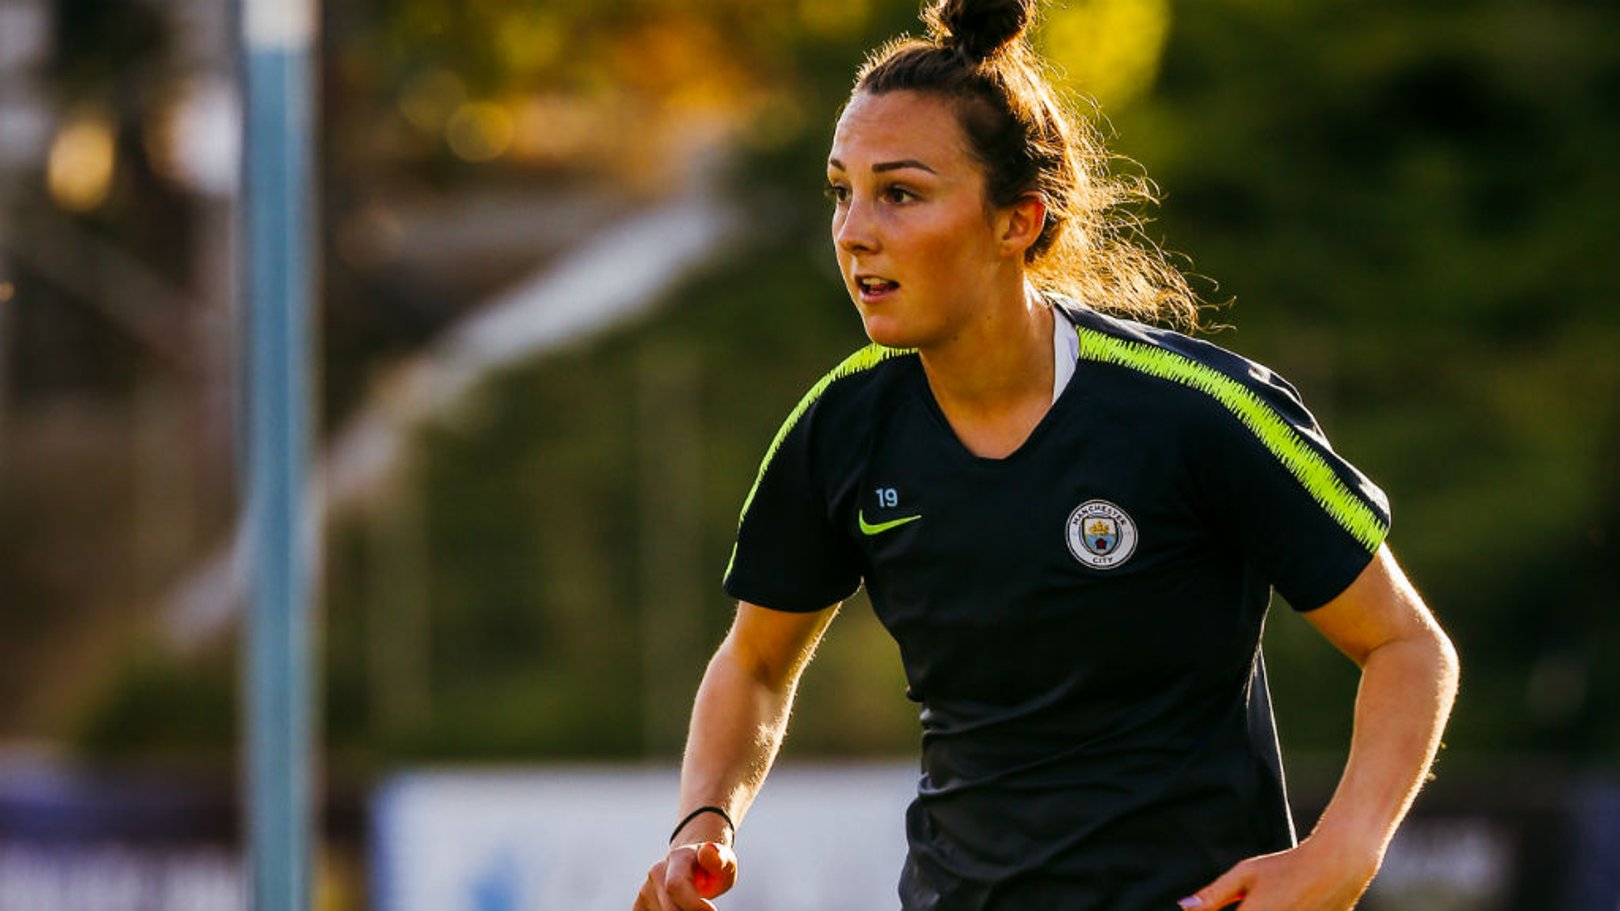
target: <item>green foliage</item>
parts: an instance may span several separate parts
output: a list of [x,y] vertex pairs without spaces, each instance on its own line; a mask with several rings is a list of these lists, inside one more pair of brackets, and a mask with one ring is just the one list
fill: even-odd
[[[642,523],[653,521],[637,498],[638,460],[645,457],[637,423],[638,366],[652,350],[680,350],[698,366],[702,480],[689,494],[700,499],[702,620],[677,706],[688,706],[706,655],[729,625],[731,608],[717,588],[741,499],[778,421],[827,365],[863,342],[840,288],[818,273],[807,250],[760,246],[695,278],[646,324],[502,376],[481,392],[471,412],[423,434],[418,479],[429,566],[419,569],[430,595],[429,708],[406,731],[382,731],[367,709],[363,663],[368,576],[389,569],[366,565],[359,548],[343,548],[353,559],[337,565],[329,594],[333,680],[331,717],[345,722],[328,735],[339,749],[433,757],[624,756],[646,752],[647,699],[642,658],[642,611],[659,609],[659,592],[642,571]],[[792,750],[805,753],[905,749],[912,741],[897,656],[867,609],[853,605],[827,641],[815,681],[807,685]],[[756,279],[772,275],[768,292]]]
[[[1464,691],[1448,740],[1454,751],[1550,749],[1596,757],[1620,751],[1620,666],[1608,658],[1620,636],[1620,357],[1620,275],[1609,265],[1620,231],[1620,12],[1597,4],[1473,0],[1436,4],[1177,1],[1157,80],[1148,94],[1110,115],[1118,151],[1141,163],[1166,191],[1153,234],[1219,282],[1206,296],[1236,302],[1214,316],[1237,327],[1213,340],[1272,366],[1299,386],[1340,450],[1386,488],[1394,505],[1393,547],[1461,648]],[[913,2],[879,3],[845,32],[811,32],[783,14],[715,1],[717,29],[735,40],[738,57],[783,93],[751,133],[727,192],[751,214],[751,229],[722,262],[689,279],[645,322],[490,381],[467,412],[420,435],[408,493],[422,538],[412,558],[390,563],[374,543],[379,518],[358,516],[333,532],[327,593],[327,739],[363,764],[400,758],[673,757],[651,716],[687,699],[731,612],[717,588],[740,502],[777,424],[816,377],[863,340],[833,268],[818,185],[833,119],[865,47],[915,24]],[[706,596],[692,642],[679,646],[690,674],[649,693],[646,628],[664,587],[644,569],[648,514],[636,480],[647,460],[638,409],[648,357],[673,350],[695,365],[701,448],[697,544]],[[844,755],[914,750],[915,725],[892,646],[859,601],[846,607],[806,679],[789,752]],[[545,64],[479,56],[499,18],[548,15],[563,6],[390,0],[379,86],[398,86],[424,65],[456,68],[478,91],[553,73]],[[1349,729],[1355,670],[1279,603],[1266,633],[1271,679],[1286,748],[1342,751]],[[143,700],[182,711],[192,693],[149,667],[87,728],[89,743],[134,745],[179,733]],[[426,623],[415,673],[389,680],[372,645],[408,612],[388,596],[393,575],[419,596]],[[572,62],[597,60],[591,45],[676,8],[649,0],[590,7]],[[421,685],[420,698],[397,692],[401,678]]]
[[[1468,748],[1614,750],[1614,676],[1595,643],[1616,641],[1612,531],[1620,515],[1608,476],[1620,456],[1612,429],[1620,419],[1619,278],[1596,265],[1620,236],[1620,182],[1604,163],[1620,148],[1614,91],[1620,16],[1591,6],[1473,3],[1437,8],[1180,3],[1158,92],[1116,119],[1123,147],[1168,189],[1161,228],[1238,302],[1221,317],[1240,328],[1217,339],[1295,379],[1342,450],[1387,489],[1395,506],[1394,546],[1463,651],[1465,686],[1450,740]],[[1321,668],[1341,660],[1281,615],[1271,623],[1273,676],[1285,737],[1308,748],[1343,744],[1354,675]]]
[[[1215,340],[1275,367],[1299,385],[1340,448],[1387,489],[1395,506],[1394,546],[1463,651],[1466,685],[1449,741],[1459,749],[1614,750],[1617,682],[1597,643],[1618,641],[1613,600],[1620,497],[1609,474],[1620,453],[1620,322],[1613,307],[1620,281],[1595,265],[1620,236],[1616,171],[1604,165],[1619,150],[1617,16],[1589,6],[1476,3],[1439,7],[1252,4],[1179,2],[1156,89],[1112,118],[1117,150],[1140,162],[1167,192],[1155,231],[1220,282],[1211,299],[1236,298],[1215,319],[1237,326]],[[655,603],[635,594],[633,368],[637,350],[654,343],[692,351],[702,367],[704,565],[723,567],[736,505],[776,424],[809,382],[861,340],[833,271],[817,184],[832,120],[858,58],[851,45],[804,40],[785,51],[782,65],[797,73],[795,130],[767,130],[731,182],[733,195],[756,216],[752,242],[710,273],[693,279],[647,324],[494,384],[472,431],[425,440],[435,570],[436,673],[459,679],[469,692],[522,692],[526,664],[549,666],[551,691],[487,721],[518,749],[551,749],[558,730],[578,732],[571,749],[606,755],[636,746],[635,616]],[[808,676],[791,749],[813,753],[905,750],[914,738],[891,648],[860,605],[850,606]],[[1280,604],[1267,635],[1283,738],[1290,749],[1341,750],[1348,737],[1355,670]],[[594,619],[546,586],[524,561],[587,514],[598,516],[565,563],[603,573]],[[459,754],[494,734],[430,724],[440,750]],[[872,19],[866,44],[909,25],[910,4],[891,4]],[[580,699],[619,721],[575,728],[570,715]],[[718,637],[728,615],[716,592],[705,634]]]
[[182,763],[201,761],[227,763],[235,747],[236,679],[230,654],[212,653],[181,662],[146,643],[123,658],[106,688],[107,697],[78,721],[75,740],[84,753],[91,758],[112,757]]

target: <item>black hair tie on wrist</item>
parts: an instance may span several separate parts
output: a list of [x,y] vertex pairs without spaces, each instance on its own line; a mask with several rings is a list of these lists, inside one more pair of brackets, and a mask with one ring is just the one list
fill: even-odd
[[690,813],[679,822],[673,831],[669,839],[669,843],[673,844],[676,837],[683,828],[694,819],[705,813],[713,813],[718,815],[724,820],[734,836],[736,831],[735,825],[728,813],[721,806],[707,805],[698,808]]

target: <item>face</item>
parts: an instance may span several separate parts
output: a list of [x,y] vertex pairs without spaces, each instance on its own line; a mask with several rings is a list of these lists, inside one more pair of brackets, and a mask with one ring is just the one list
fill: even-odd
[[828,195],[833,199],[832,234],[843,279],[871,340],[893,347],[926,348],[952,341],[971,322],[999,272],[1008,268],[1008,257],[985,202],[983,173],[948,101],[908,90],[875,95],[862,92],[853,98],[838,122],[828,164]]

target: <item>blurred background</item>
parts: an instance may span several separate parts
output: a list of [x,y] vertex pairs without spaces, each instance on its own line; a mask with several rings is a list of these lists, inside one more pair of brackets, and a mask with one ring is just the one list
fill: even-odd
[[[319,489],[322,838],[316,900],[322,909],[408,908],[413,857],[469,855],[460,898],[422,907],[551,908],[517,847],[559,836],[533,819],[596,821],[612,793],[631,878],[599,906],[620,907],[663,845],[689,697],[732,612],[718,586],[742,497],[779,422],[806,388],[864,338],[837,278],[820,186],[835,113],[867,48],[918,25],[911,0],[359,0],[325,4],[319,58]],[[1598,0],[1314,0],[1072,0],[1049,8],[1035,37],[1074,91],[1096,98],[1122,168],[1147,173],[1164,189],[1145,234],[1181,255],[1223,325],[1211,340],[1270,365],[1297,384],[1340,450],[1387,490],[1394,505],[1393,545],[1462,652],[1465,681],[1435,775],[1365,908],[1620,909],[1620,226],[1620,8]],[[243,324],[234,265],[241,112],[233,15],[224,0],[0,0],[0,909],[243,908],[238,799]],[[895,649],[859,598],[847,606],[805,679],[783,760],[804,804],[904,805],[918,737]],[[1323,804],[1348,741],[1355,670],[1279,602],[1266,634],[1276,712],[1301,827]],[[510,844],[478,847],[451,832],[500,830],[457,796],[470,786],[488,806],[523,817]],[[732,907],[836,907],[784,888]]]

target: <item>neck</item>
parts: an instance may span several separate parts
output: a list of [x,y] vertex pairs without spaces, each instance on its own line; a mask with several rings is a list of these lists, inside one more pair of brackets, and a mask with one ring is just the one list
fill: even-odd
[[990,415],[1027,405],[1033,398],[1049,404],[1053,380],[1052,327],[1053,312],[1019,276],[1016,282],[1003,284],[975,321],[953,337],[918,351],[936,400],[949,412]]

